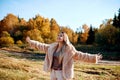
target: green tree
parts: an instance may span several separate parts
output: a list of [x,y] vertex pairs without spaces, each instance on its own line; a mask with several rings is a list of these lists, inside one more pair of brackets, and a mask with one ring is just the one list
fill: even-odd
[[86,43],[89,44],[93,44],[93,43],[95,40],[95,33],[91,25],[89,32],[88,33],[88,37]]
[[115,45],[116,43],[116,37],[118,33],[118,31],[114,26],[110,25],[105,25],[105,26],[99,29],[95,36],[95,40],[98,44],[103,45],[109,45],[107,46],[111,45]]
[[116,13],[113,19],[113,24],[112,25],[117,28],[120,28],[120,8],[118,11],[118,16],[116,16]]
[[13,36],[15,43],[17,42],[15,41],[22,40],[23,36],[23,33],[19,30],[15,32]]

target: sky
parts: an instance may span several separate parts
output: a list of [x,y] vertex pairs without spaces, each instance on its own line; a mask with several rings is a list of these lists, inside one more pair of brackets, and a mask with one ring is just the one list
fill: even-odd
[[2,20],[7,14],[11,13],[15,15],[21,17],[19,18],[23,18],[27,21],[31,18],[36,17],[34,16],[39,14],[39,15],[50,20],[52,18],[53,18],[57,21],[58,25],[62,26],[66,26],[69,27],[75,31],[76,31],[76,29],[80,27],[84,24],[87,24],[88,26],[92,25],[94,27],[98,28],[101,23],[106,19],[109,19],[114,17],[114,14],[118,14],[118,10],[120,7],[120,0],[0,0],[0,20]]

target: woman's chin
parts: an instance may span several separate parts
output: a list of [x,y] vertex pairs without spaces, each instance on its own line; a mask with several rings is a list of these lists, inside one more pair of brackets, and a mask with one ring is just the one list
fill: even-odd
[[63,42],[64,41],[58,40],[55,41],[59,42]]

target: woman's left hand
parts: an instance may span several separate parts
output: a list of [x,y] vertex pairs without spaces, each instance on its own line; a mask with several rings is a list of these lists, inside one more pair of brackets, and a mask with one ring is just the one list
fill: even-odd
[[100,60],[101,60],[103,56],[101,55],[103,54],[98,53],[97,55],[97,59]]

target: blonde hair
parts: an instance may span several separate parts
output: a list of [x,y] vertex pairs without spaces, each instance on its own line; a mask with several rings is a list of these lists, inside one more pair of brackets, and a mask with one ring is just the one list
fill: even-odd
[[59,33],[63,34],[63,40],[65,45],[62,47],[61,51],[63,54],[65,49],[66,50],[72,47],[70,47],[71,45],[71,44],[69,40],[68,36],[65,32],[61,32]]
[[63,34],[63,39],[66,45],[67,45],[71,44],[69,40],[68,35],[64,32],[59,32]]

